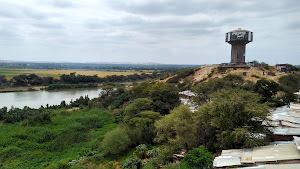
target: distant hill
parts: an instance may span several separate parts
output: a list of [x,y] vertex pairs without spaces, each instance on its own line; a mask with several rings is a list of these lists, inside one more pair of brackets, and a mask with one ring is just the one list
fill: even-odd
[[174,72],[181,69],[190,68],[195,68],[201,66],[199,65],[182,65],[170,64],[148,63],[104,63],[106,62],[100,63],[59,63],[37,62],[30,62],[18,61],[0,60],[0,68],[10,68],[31,69],[75,69],[96,70],[154,70],[167,71]]

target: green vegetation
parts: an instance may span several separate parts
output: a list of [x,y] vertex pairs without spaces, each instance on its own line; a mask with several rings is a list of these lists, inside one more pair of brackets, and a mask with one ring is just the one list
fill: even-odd
[[193,148],[193,150],[187,154],[181,162],[181,168],[186,169],[207,169],[212,168],[212,153],[208,151],[205,147],[201,146],[197,148]]
[[[272,134],[267,126],[262,125],[268,114],[268,106],[279,106],[294,100],[291,93],[300,89],[300,79],[298,74],[284,76],[279,79],[279,84],[272,81],[261,79],[254,83],[243,80],[241,76],[229,74],[223,78],[215,78],[192,85],[188,76],[193,73],[193,69],[180,71],[174,80],[179,83],[160,83],[152,81],[143,82],[127,88],[120,85],[111,84],[103,87],[99,97],[91,100],[87,97],[81,97],[68,104],[62,100],[61,105],[54,105],[33,109],[26,107],[22,109],[14,108],[9,109],[5,107],[0,110],[0,167],[5,168],[135,168],[153,169],[158,168],[211,168],[212,153],[216,153],[223,149],[250,147],[267,144]],[[92,85],[98,83],[97,76],[84,76],[72,74],[73,75],[63,75],[59,82],[54,80],[52,84],[48,84],[49,88],[72,87],[79,85]],[[200,106],[197,112],[192,113],[188,107],[180,104],[178,93],[181,89],[190,87],[197,94],[194,99]],[[43,79],[33,75],[14,78],[20,84],[34,84]],[[179,164],[174,164],[175,160],[173,153],[180,153],[183,149],[188,153]],[[125,77],[113,76],[103,82],[123,81]],[[284,96],[276,96],[279,91],[284,92]],[[0,80],[7,83],[6,78],[0,76]],[[133,75],[129,80],[140,79]],[[80,108],[71,112],[70,108]],[[153,77],[158,75],[147,75]]]
[[113,123],[114,119],[110,117],[108,112],[95,108],[91,109],[84,109],[68,112],[64,109],[52,110],[47,110],[48,114],[40,116],[11,125],[3,124],[0,125],[0,168],[48,168],[56,168],[60,165],[67,164],[67,167],[69,161],[78,159],[83,156],[87,156],[96,152],[99,142],[104,134],[108,131],[116,127],[117,124]]
[[182,105],[172,110],[170,114],[165,116],[161,119],[156,122],[155,125],[157,133],[155,140],[156,141],[160,143],[167,143],[181,146],[188,150],[195,145],[196,137],[196,126],[194,126],[193,114],[192,113],[187,106]]
[[168,83],[178,83],[180,80],[185,78],[195,73],[194,69],[183,69],[185,70],[181,70],[177,72],[175,76],[167,80]]
[[224,89],[217,92],[212,95],[212,102],[208,103],[203,106],[196,112],[197,116],[197,126],[201,126],[202,130],[200,129],[198,135],[201,135],[202,137],[200,142],[211,150],[218,149],[216,150],[256,146],[265,144],[269,141],[267,135],[271,133],[266,126],[262,125],[262,121],[265,120],[269,112],[267,106],[259,103],[260,99],[259,95],[251,92],[239,89],[230,89],[224,90]]
[[283,91],[290,93],[292,93],[298,91],[300,87],[300,74],[291,74],[289,75],[283,76],[279,78],[279,82],[281,86]]

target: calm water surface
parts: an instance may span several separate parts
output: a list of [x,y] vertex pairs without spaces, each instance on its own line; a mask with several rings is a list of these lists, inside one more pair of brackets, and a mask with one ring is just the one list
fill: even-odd
[[70,89],[70,90],[48,91],[40,91],[20,92],[0,93],[0,108],[1,108],[5,106],[9,108],[12,106],[19,108],[24,108],[22,107],[27,106],[33,108],[39,108],[41,105],[46,106],[47,104],[52,105],[57,105],[61,103],[61,101],[65,100],[67,104],[68,103],[72,100],[74,100],[80,97],[80,96],[84,96],[89,95],[87,96],[91,99],[99,96],[101,89]]

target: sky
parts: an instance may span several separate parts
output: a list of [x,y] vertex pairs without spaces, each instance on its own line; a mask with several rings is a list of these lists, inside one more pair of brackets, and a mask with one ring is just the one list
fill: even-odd
[[258,60],[273,65],[277,63],[288,63],[300,66],[300,0],[181,0],[0,0],[0,60],[60,62],[119,62],[178,64],[215,64],[230,62],[231,45],[225,42],[225,33],[238,28],[249,30],[254,33],[253,42],[246,45],[246,61]]

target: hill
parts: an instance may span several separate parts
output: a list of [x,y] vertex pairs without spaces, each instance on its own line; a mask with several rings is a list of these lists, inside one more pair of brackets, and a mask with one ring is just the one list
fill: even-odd
[[[198,82],[207,81],[210,79],[217,78],[222,78],[229,74],[241,75],[245,81],[251,81],[255,83],[258,79],[264,78],[268,80],[272,80],[278,83],[278,79],[282,76],[288,74],[281,72],[277,72],[275,67],[274,66],[270,66],[267,68],[258,67],[242,68],[225,68],[221,67],[218,65],[205,65],[207,66],[202,66],[194,69],[194,73],[181,79],[181,84],[184,80],[189,78],[192,83]],[[171,76],[163,80],[160,81],[162,82],[167,82],[168,80],[178,76],[178,72],[177,74]]]

